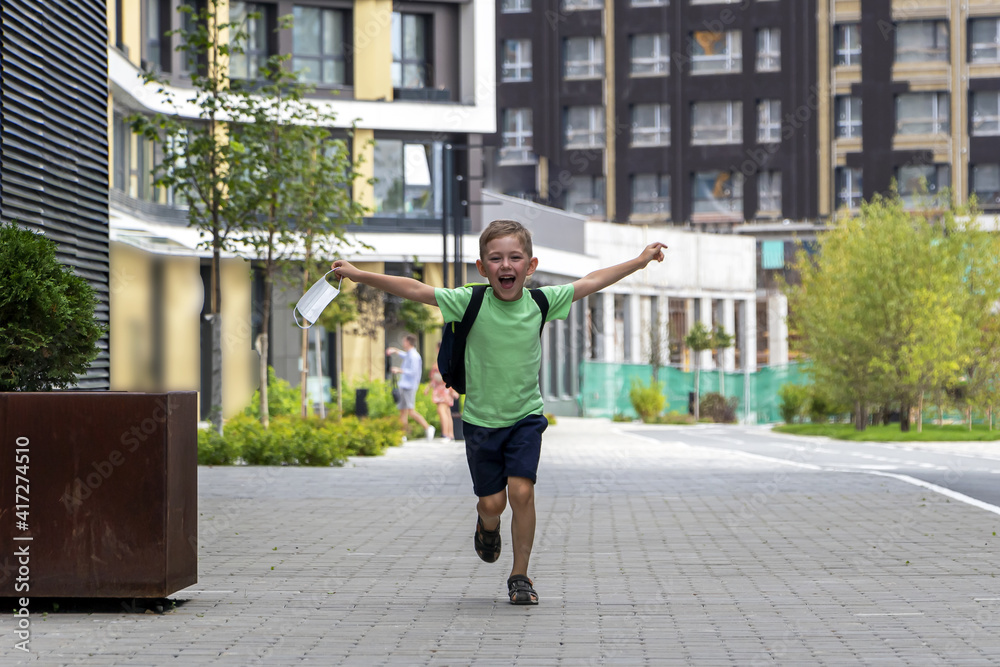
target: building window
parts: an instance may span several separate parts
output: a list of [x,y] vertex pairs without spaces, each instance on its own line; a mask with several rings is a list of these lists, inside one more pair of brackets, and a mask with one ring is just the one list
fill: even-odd
[[981,19],[974,19],[969,22],[970,42],[970,62],[977,63],[1000,63],[1000,18],[985,18]]
[[528,107],[518,109],[508,109],[503,112],[502,146],[500,150],[500,162],[506,164],[523,164],[536,162],[533,152],[533,137],[532,110]]
[[860,24],[839,24],[834,27],[835,51],[835,65],[840,66],[860,65],[861,59]]
[[780,142],[781,134],[781,102],[778,98],[777,99],[763,100],[758,103],[758,130],[757,139],[758,143],[771,143]]
[[441,166],[441,144],[425,145],[394,140],[378,139],[375,144],[373,165],[375,181],[374,189],[375,201],[375,214],[380,215],[399,215],[411,217],[433,217],[441,214],[439,187],[435,187]]
[[908,93],[897,95],[896,100],[896,132],[901,135],[924,134],[947,134],[950,130],[949,93]]
[[531,10],[531,0],[502,0],[501,5],[501,13],[507,14],[512,13],[529,13]]
[[835,101],[836,124],[835,133],[836,138],[862,138],[862,98],[858,96],[836,96]]
[[167,0],[145,0],[144,11],[145,43],[144,66],[148,69],[155,71],[169,71],[171,57],[170,36],[166,34],[170,28],[170,15],[171,3]]
[[771,72],[780,70],[780,57],[781,53],[780,44],[780,28],[763,28],[757,30],[756,70],[759,72]]
[[603,0],[562,0],[562,9],[569,11],[603,9]]
[[407,89],[419,89],[432,87],[429,53],[430,49],[430,17],[426,15],[394,12],[392,16],[392,84],[394,88]]
[[722,101],[720,102],[697,102],[692,104],[691,122],[692,126],[692,145],[741,143],[743,138],[742,127],[742,101]]
[[[198,28],[198,22],[200,18],[200,13],[205,7],[205,0],[182,0],[181,7],[190,8],[180,12],[180,22],[179,47],[186,47],[189,35],[196,35]],[[196,70],[201,58],[198,54],[188,52],[186,48],[182,48],[179,54],[180,73],[189,76],[191,72]]]
[[566,112],[565,131],[565,148],[570,149],[604,148],[606,139],[605,116],[603,107],[595,106],[581,106],[579,107],[569,107]]
[[1000,163],[974,165],[971,170],[972,174],[971,180],[972,192],[977,197],[977,202],[981,208],[995,210],[1000,208]]
[[600,176],[592,176],[578,175],[573,177],[566,191],[566,210],[589,217],[602,218],[605,214],[605,178]]
[[939,194],[950,186],[951,176],[949,165],[912,165],[897,168],[896,172],[897,186],[900,197],[905,207],[914,208],[928,204],[933,205],[936,201]]
[[293,58],[292,65],[301,81],[314,84],[327,85],[343,85],[347,83],[346,48],[348,23],[346,12],[334,9],[324,9],[313,7],[295,6],[293,10]]
[[671,179],[669,174],[635,174],[632,178],[632,214],[656,214],[669,217],[671,210]]
[[230,77],[236,79],[255,80],[259,78],[261,70],[266,64],[271,52],[269,48],[269,37],[273,31],[267,6],[262,4],[235,1],[230,4],[230,17],[232,22],[241,25],[247,36],[241,53],[233,53],[230,57]]
[[630,52],[631,50],[630,71],[631,76],[649,76],[664,75],[669,73],[670,54],[669,34],[664,33],[660,34],[640,34],[631,36]]
[[758,174],[758,215],[762,217],[776,217],[781,215],[782,206],[781,175],[781,171],[763,171]]
[[972,93],[972,120],[971,135],[976,136],[995,136],[1000,135],[1000,91],[978,91]]
[[912,21],[898,23],[895,30],[896,42],[895,62],[899,63],[914,62],[947,62],[949,55],[948,23],[944,21]]
[[718,32],[714,31],[697,31],[692,34],[690,45],[692,74],[737,73],[742,71],[742,58],[741,33],[737,31]]
[[604,43],[602,37],[573,37],[564,40],[564,58],[565,66],[564,70],[566,79],[587,79],[604,77]]
[[669,6],[669,0],[631,0],[631,7],[660,7]]
[[124,117],[116,114],[113,119],[113,188],[128,195],[129,189],[131,145],[132,131]]
[[670,144],[670,104],[647,104],[632,106],[631,125],[632,130],[631,145],[639,147],[646,146],[666,146]]
[[504,47],[501,77],[504,82],[532,81],[532,42],[528,39],[517,39],[515,40],[504,40]]
[[862,201],[862,168],[838,167],[835,172],[837,208],[841,208],[845,207],[852,210],[859,209]]
[[695,172],[692,185],[694,214],[717,214],[722,215],[729,219],[738,217],[742,219],[743,203],[743,178],[741,173],[724,171]]

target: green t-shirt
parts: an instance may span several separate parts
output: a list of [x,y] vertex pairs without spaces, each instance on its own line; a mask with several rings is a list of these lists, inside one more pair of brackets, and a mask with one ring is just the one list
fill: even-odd
[[[488,286],[480,310],[469,334],[465,353],[466,391],[463,420],[472,424],[493,428],[510,426],[526,416],[543,413],[543,402],[538,382],[541,358],[540,338],[541,312],[526,288],[518,301],[506,302],[498,299]],[[471,299],[472,286],[453,289],[435,288],[435,296],[445,322],[460,321]],[[541,288],[549,303],[547,321],[567,318],[572,304],[574,289],[571,284],[557,286],[546,286]]]

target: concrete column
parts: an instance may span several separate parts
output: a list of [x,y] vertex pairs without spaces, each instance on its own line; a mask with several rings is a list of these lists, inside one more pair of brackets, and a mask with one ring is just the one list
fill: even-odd
[[[713,300],[709,297],[702,297],[700,303],[700,320],[709,331],[712,331],[712,312]],[[713,369],[715,366],[712,360],[712,350],[705,350],[700,353],[700,366],[701,370]]]
[[745,309],[744,326],[744,368],[752,372],[757,371],[757,347],[756,298],[742,301]]
[[788,364],[787,299],[783,294],[776,293],[768,296],[767,302],[769,343],[769,364],[773,366]]
[[[723,318],[722,325],[726,332],[730,335],[735,334],[735,303],[733,299],[723,299],[722,314]],[[725,371],[730,372],[736,370],[735,361],[735,340],[734,345],[726,349],[722,356],[722,367]]]
[[602,299],[603,330],[604,334],[603,339],[603,349],[599,355],[599,360],[610,362],[619,361],[616,352],[615,321],[615,311],[614,294],[606,292],[602,292],[597,296]]
[[639,294],[628,294],[626,298],[627,307],[626,314],[626,335],[630,340],[630,358],[625,360],[629,363],[642,364],[648,362],[648,358],[644,358],[644,354],[642,345],[644,329],[648,327],[643,323],[648,321],[648,301],[646,310],[644,314],[642,300]]

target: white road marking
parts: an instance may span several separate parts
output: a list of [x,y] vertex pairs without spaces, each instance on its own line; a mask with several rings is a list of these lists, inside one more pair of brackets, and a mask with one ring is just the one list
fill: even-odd
[[947,488],[943,487],[915,478],[905,475],[894,473],[873,471],[869,471],[865,474],[871,474],[889,477],[930,490],[945,496],[987,511],[1000,515],[1000,507],[977,499]]

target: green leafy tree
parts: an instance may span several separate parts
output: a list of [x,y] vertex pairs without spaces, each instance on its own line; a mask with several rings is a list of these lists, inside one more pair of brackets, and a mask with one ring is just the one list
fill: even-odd
[[735,340],[735,336],[730,334],[720,325],[712,332],[711,341],[711,348],[717,351],[720,387],[719,393],[725,396],[725,382],[723,358],[723,351],[734,345]]
[[950,210],[929,220],[921,213],[906,210],[897,195],[887,197],[877,196],[862,205],[860,216],[843,218],[819,239],[820,249],[814,261],[801,252],[796,266],[802,279],[800,285],[788,288],[792,330],[797,334],[798,346],[810,358],[812,377],[835,404],[853,404],[857,430],[866,428],[868,411],[877,406],[882,412],[897,406],[902,414],[901,428],[908,428],[910,407],[922,405],[923,395],[953,383],[969,359],[971,334],[996,296],[992,278],[987,282],[982,259],[963,249],[971,243],[982,249],[974,229],[959,221],[962,211]]
[[97,343],[106,330],[93,319],[97,298],[90,284],[57,260],[55,243],[44,236],[10,223],[0,225],[0,391],[40,391],[76,385],[77,376],[84,373],[99,351]]
[[[234,167],[233,177],[247,180],[257,187],[242,187],[236,195],[243,198],[238,207],[255,213],[245,219],[239,229],[240,251],[262,268],[263,277],[262,330],[256,343],[261,355],[262,372],[266,369],[274,289],[279,275],[290,267],[303,271],[316,258],[331,259],[347,242],[344,228],[349,224],[359,224],[364,214],[365,208],[351,200],[351,187],[357,175],[344,139],[335,139],[330,130],[337,119],[306,98],[312,88],[299,83],[296,74],[288,69],[289,54],[271,56],[260,69],[260,78],[252,82],[236,82],[236,89],[246,89],[246,94],[235,98],[239,105],[233,112],[240,120],[234,131],[243,148]],[[306,390],[308,341],[307,332],[302,333],[303,364],[300,390],[303,413],[306,409]],[[263,382],[260,389],[260,418],[264,427],[268,425],[267,383]],[[278,31],[291,29],[291,17],[283,17]],[[308,287],[308,273],[301,273],[303,291]]]
[[699,413],[700,393],[700,354],[701,352],[712,348],[712,334],[706,325],[699,321],[693,325],[685,339],[686,346],[692,350],[694,359],[694,391],[695,395],[694,408],[694,416],[697,421],[700,417]]
[[145,84],[157,87],[158,101],[172,111],[152,116],[136,115],[129,118],[134,131],[162,144],[162,160],[154,169],[155,186],[172,190],[177,199],[188,203],[189,224],[201,230],[211,251],[211,280],[207,318],[211,328],[211,389],[208,398],[215,428],[222,433],[221,255],[232,248],[232,232],[241,226],[249,213],[239,205],[246,199],[240,188],[256,186],[246,179],[230,178],[232,168],[243,152],[243,146],[230,137],[230,109],[238,107],[241,93],[231,89],[228,68],[229,57],[243,52],[248,37],[245,25],[219,21],[222,0],[208,0],[196,12],[191,5],[182,4],[179,10],[187,15],[189,30],[167,32],[168,37],[179,36],[181,43],[178,48],[189,64],[192,91],[179,100],[163,76],[153,71],[144,73]]

